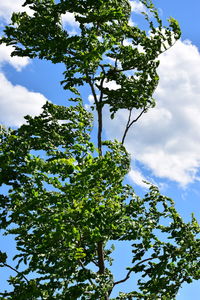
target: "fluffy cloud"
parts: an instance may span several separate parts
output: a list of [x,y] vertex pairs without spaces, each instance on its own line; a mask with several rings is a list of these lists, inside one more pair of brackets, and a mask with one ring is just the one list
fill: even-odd
[[[11,52],[13,51],[13,47],[12,46],[0,45],[0,67],[1,69],[4,64],[8,63],[14,67],[17,71],[21,71],[21,69],[27,65],[30,61],[27,57],[11,57]],[[22,7],[22,5],[24,2],[24,0],[14,0],[16,1],[11,0],[7,0],[5,1],[1,1],[0,4],[0,21],[2,21],[8,23],[10,22],[10,18],[13,12],[17,12],[26,10],[29,13],[30,9]]]
[[145,182],[149,182],[149,179],[145,178],[141,172],[135,168],[131,169],[131,170],[128,175],[129,175],[129,177],[133,182],[139,186],[141,186],[143,188],[148,188],[148,184]]
[[61,16],[62,20],[64,26],[69,25],[72,27],[77,27],[79,26],[79,22],[76,21],[75,18],[74,14],[69,12],[67,12]]
[[[184,186],[195,180],[199,180],[198,175],[200,164],[200,103],[200,71],[200,54],[196,46],[192,45],[189,41],[178,41],[175,46],[166,52],[161,57],[161,63],[159,68],[160,82],[155,95],[157,102],[157,106],[146,114],[131,129],[128,134],[126,141],[126,146],[134,158],[142,163],[156,176],[169,179],[175,181]],[[116,137],[121,138],[127,118],[127,111],[121,111],[116,117],[112,124],[107,119],[107,135],[112,138]]]
[[29,13],[31,13],[31,10],[26,7],[27,8],[22,7],[22,4],[26,1],[22,0],[7,0],[5,1],[0,1],[0,18],[4,20],[2,21],[9,22],[10,20],[10,18],[13,12],[26,11]]
[[20,57],[14,56],[16,57],[11,57],[11,52],[13,51],[13,47],[12,46],[0,45],[0,69],[4,64],[8,63],[14,67],[17,71],[21,71],[28,63],[29,65],[30,59],[26,57]]
[[136,1],[130,1],[131,7],[132,12],[140,14],[142,12],[146,12],[147,10],[143,3]]
[[[39,93],[35,93],[28,91],[25,87],[18,85],[14,85],[7,80],[5,76],[1,70],[5,64],[9,64],[13,67],[18,71],[21,71],[31,61],[26,57],[10,57],[12,50],[13,52],[13,47],[11,46],[0,45],[0,86],[2,87],[0,90],[0,123],[9,126],[19,126],[25,121],[23,117],[28,114],[32,115],[36,115],[41,112],[41,108],[47,100],[43,95]],[[12,12],[24,11],[25,9],[21,6],[24,2],[24,0],[8,0],[0,2],[0,19],[5,23],[9,23]],[[30,9],[26,9],[27,13]]]
[[13,11],[19,11],[21,6],[22,5],[24,1],[22,0],[14,0],[16,1],[11,0],[7,0],[5,1],[1,1],[0,6],[0,19],[1,17],[4,21],[9,22],[11,16]]
[[4,88],[0,88],[0,116],[1,124],[8,126],[20,126],[25,121],[23,117],[28,114],[31,115],[37,115],[41,112],[41,108],[47,100],[42,94],[28,91],[25,87],[18,85],[14,86],[12,83],[7,80],[3,73],[0,73],[0,86]]

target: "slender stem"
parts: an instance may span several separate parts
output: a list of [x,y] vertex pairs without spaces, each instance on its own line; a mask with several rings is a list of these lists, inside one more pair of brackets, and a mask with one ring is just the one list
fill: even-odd
[[4,266],[9,268],[24,278],[27,283],[29,283],[28,279],[22,274],[20,273],[22,272],[20,272],[16,269],[9,265],[5,263],[3,263],[3,267]]
[[159,256],[157,257],[153,257],[145,259],[137,263],[133,268],[129,270],[125,278],[121,280],[115,282],[113,286],[113,287],[118,284],[122,283],[126,281],[130,278],[130,274],[132,273],[134,268],[139,265],[147,261],[153,260],[154,259],[159,258]]
[[102,108],[100,107],[99,106],[97,110],[98,116],[98,145],[99,155],[102,156],[102,129],[103,125],[102,118]]
[[129,126],[131,118],[132,113],[132,109],[129,110],[129,115],[125,130],[123,135],[122,142],[123,145],[125,138],[128,131]]
[[[92,94],[94,98],[94,100],[96,107],[98,118],[98,132],[97,136],[98,144],[99,155],[101,156],[102,154],[102,129],[103,125],[102,118],[102,97],[103,97],[102,95],[100,100],[98,100],[95,90],[94,85],[94,83],[90,80],[89,79],[89,84],[91,88]],[[101,84],[103,84],[102,81]]]
[[97,108],[98,114],[98,141],[100,157],[102,154],[102,137],[103,121],[102,113],[103,107],[102,103],[103,101],[103,89],[102,91],[104,81],[106,76],[105,71],[102,65],[102,70],[104,75],[102,76],[99,87],[100,93],[99,100]]
[[141,117],[144,112],[146,112],[147,108],[144,108],[138,116],[138,117],[130,122],[132,110],[130,110],[129,115],[128,121],[126,125],[126,126],[122,139],[122,144],[124,144],[125,139],[128,132],[128,131],[133,124],[133,123],[137,122],[140,117]]

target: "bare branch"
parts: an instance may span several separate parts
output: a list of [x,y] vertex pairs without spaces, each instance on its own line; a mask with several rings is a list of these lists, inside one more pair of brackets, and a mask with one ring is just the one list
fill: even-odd
[[124,142],[124,140],[126,136],[129,126],[131,118],[132,113],[132,109],[129,110],[129,115],[125,130],[122,140],[122,145]]
[[143,113],[147,111],[147,108],[144,108],[138,116],[138,117],[130,122],[131,117],[132,109],[130,110],[129,115],[128,121],[126,125],[126,126],[122,139],[122,144],[124,144],[125,139],[128,132],[128,131],[133,124],[133,123],[137,122],[139,118],[143,115]]
[[98,146],[99,154],[101,157],[102,153],[102,144],[101,140],[102,132],[102,109],[100,104],[99,106],[99,102],[95,91],[94,84],[91,80],[89,80],[89,84],[91,88],[92,94],[94,98],[94,101],[95,103],[98,116],[98,137],[97,135],[98,142]]
[[153,257],[145,259],[137,263],[133,268],[129,270],[125,278],[121,280],[114,283],[113,287],[118,284],[122,283],[126,281],[130,278],[130,274],[132,273],[134,268],[139,265],[147,261],[153,260],[154,259],[159,258],[159,256],[157,257]]
[[105,79],[106,74],[103,66],[101,66],[102,70],[104,75],[102,77],[100,81],[99,89],[100,91],[100,95],[98,100],[98,98],[95,90],[94,83],[94,79],[92,82],[91,77],[90,79],[88,75],[88,82],[91,88],[92,94],[94,98],[94,101],[95,103],[98,116],[98,138],[97,136],[98,142],[98,147],[100,157],[102,154],[102,131],[103,125],[102,114],[102,110],[103,90],[102,92],[103,83]]
[[16,269],[9,265],[5,263],[2,263],[2,265],[8,268],[9,268],[24,278],[27,283],[29,284],[29,282],[27,278],[20,272]]

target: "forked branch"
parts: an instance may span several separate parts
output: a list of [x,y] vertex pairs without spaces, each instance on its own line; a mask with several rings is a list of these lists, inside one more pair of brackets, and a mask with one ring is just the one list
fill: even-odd
[[129,110],[129,116],[126,126],[122,139],[122,144],[124,144],[125,139],[128,132],[128,131],[133,124],[138,121],[138,120],[143,114],[144,113],[147,111],[147,108],[144,108],[140,113],[137,118],[131,121],[132,109]]

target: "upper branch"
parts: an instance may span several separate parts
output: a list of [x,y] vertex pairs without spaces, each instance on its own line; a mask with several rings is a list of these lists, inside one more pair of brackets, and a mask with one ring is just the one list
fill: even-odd
[[103,93],[102,89],[104,81],[106,75],[103,66],[101,66],[103,73],[103,75],[101,79],[100,78],[100,83],[99,88],[100,92],[99,99],[96,93],[94,85],[94,80],[93,82],[90,78],[88,81],[91,88],[92,94],[94,98],[94,101],[95,103],[98,116],[98,137],[97,135],[98,143],[98,147],[100,157],[102,154],[102,136],[103,124],[102,111],[103,107],[102,103],[103,99]]
[[126,126],[122,139],[122,144],[124,144],[125,139],[128,132],[128,131],[133,124],[133,123],[137,122],[139,118],[143,115],[143,113],[147,111],[147,108],[144,108],[140,113],[137,118],[131,121],[130,122],[132,112],[132,108],[131,111],[130,109],[129,116]]

